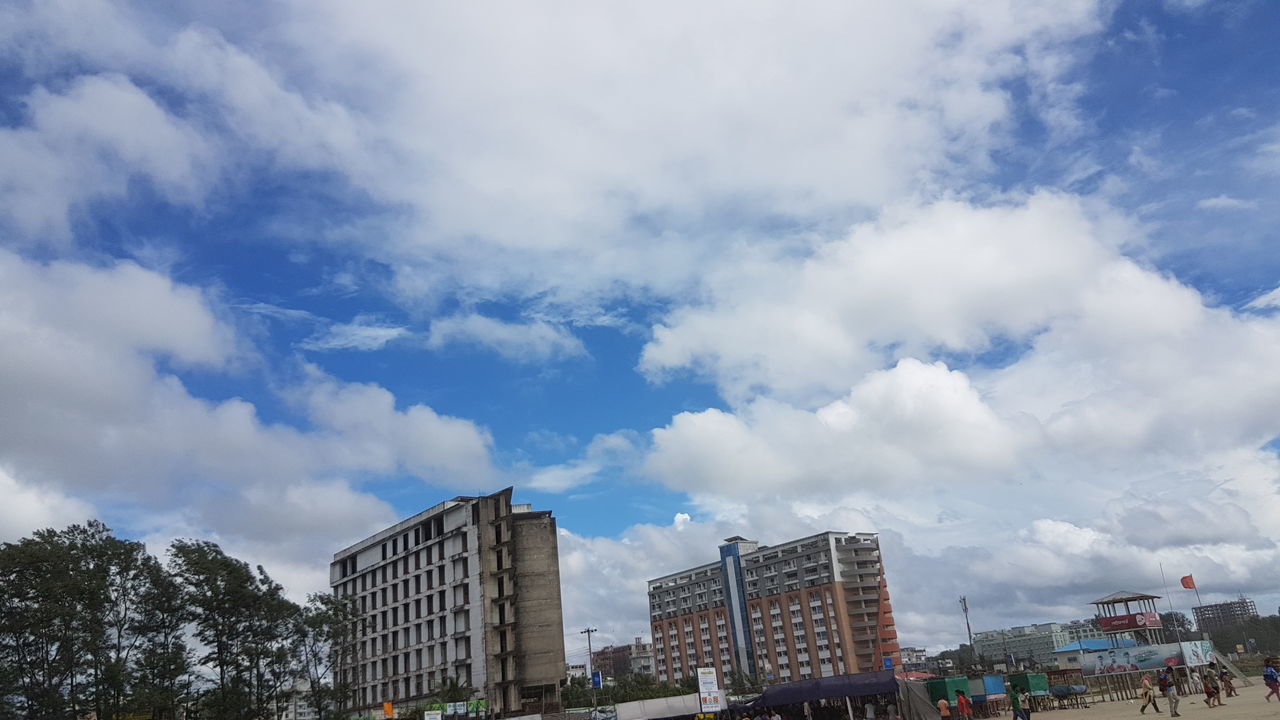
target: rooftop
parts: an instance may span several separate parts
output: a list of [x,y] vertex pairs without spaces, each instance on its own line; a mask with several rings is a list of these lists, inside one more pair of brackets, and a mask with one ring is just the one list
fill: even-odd
[[1131,591],[1119,591],[1094,601],[1090,604],[1099,605],[1135,601],[1142,600],[1154,600],[1161,597],[1153,595]]

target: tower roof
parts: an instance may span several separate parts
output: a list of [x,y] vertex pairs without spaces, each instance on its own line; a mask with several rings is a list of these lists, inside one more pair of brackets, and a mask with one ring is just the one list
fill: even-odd
[[1094,601],[1090,604],[1101,605],[1144,600],[1155,600],[1161,597],[1153,595],[1131,591],[1119,591]]

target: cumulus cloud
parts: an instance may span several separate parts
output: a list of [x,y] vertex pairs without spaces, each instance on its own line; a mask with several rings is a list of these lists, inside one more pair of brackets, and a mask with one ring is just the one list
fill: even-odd
[[159,194],[176,203],[197,204],[218,176],[213,146],[196,128],[166,111],[127,78],[112,74],[80,77],[61,93],[38,87],[23,100],[29,124],[21,127],[0,129],[0,215],[21,237],[70,242],[73,212],[94,201],[120,198],[127,194],[131,179],[147,179]]
[[898,208],[877,222],[856,226],[848,236],[828,242],[803,259],[750,256],[716,269],[707,280],[709,301],[677,309],[654,329],[653,339],[644,349],[639,368],[655,379],[678,369],[692,369],[712,378],[728,398],[747,397],[763,389],[774,395],[805,401],[831,394],[866,372],[880,368],[887,355],[926,355],[939,347],[952,351],[984,352],[998,336],[1029,337],[1074,304],[1080,286],[1115,256],[1115,246],[1126,238],[1115,218],[1094,218],[1077,199],[1042,192],[1021,203],[983,208],[956,201]]
[[[135,78],[173,98],[229,162],[335,174],[360,196],[390,209],[381,226],[363,219],[359,230],[329,229],[356,249],[389,264],[402,294],[435,296],[460,288],[575,305],[605,303],[618,293],[688,290],[723,244],[703,229],[731,210],[746,229],[789,217],[842,216],[991,170],[991,153],[1008,145],[1014,125],[1011,85],[1027,86],[1048,125],[1080,125],[1073,107],[1081,87],[1065,79],[1076,63],[1075,42],[1101,29],[1105,13],[1094,1],[1062,3],[1051,13],[1019,5],[979,5],[951,0],[866,9],[833,3],[799,14],[723,3],[674,13],[603,6],[552,16],[527,8],[501,24],[474,8],[404,5],[386,14],[358,12],[338,2],[271,8],[245,3],[240,14],[189,8],[178,18],[125,4],[91,2],[74,11],[44,4],[6,11],[7,40],[22,71],[36,78],[89,66]],[[467,66],[465,77],[445,69]]]
[[96,510],[87,503],[47,487],[32,486],[21,483],[16,477],[0,466],[0,494],[5,500],[0,505],[0,542],[14,542],[36,530],[53,527],[58,528],[74,523],[82,523],[96,516]]
[[432,321],[426,346],[433,349],[441,349],[455,344],[470,345],[491,351],[512,362],[525,363],[536,363],[548,360],[581,356],[587,354],[584,345],[564,328],[542,321],[523,323],[510,323],[476,314],[469,314],[442,318]]
[[23,532],[38,524],[86,519],[94,504],[106,507],[109,521],[135,523],[155,536],[208,536],[253,551],[248,557],[280,560],[313,582],[322,576],[315,569],[315,546],[333,542],[334,532],[357,534],[393,519],[391,508],[349,480],[373,475],[411,477],[442,487],[489,487],[495,480],[488,433],[470,421],[443,415],[420,403],[399,407],[393,395],[378,385],[344,383],[309,365],[281,393],[306,419],[306,428],[264,421],[255,405],[242,399],[208,400],[193,395],[176,376],[160,367],[192,367],[215,373],[236,370],[236,357],[247,352],[208,294],[127,262],[99,268],[66,261],[42,264],[0,250],[0,427],[0,454],[7,468],[3,481],[21,514],[0,518],[5,532]]

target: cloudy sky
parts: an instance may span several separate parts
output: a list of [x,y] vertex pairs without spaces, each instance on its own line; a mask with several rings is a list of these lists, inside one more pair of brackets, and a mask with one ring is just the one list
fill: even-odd
[[332,551],[445,498],[515,486],[518,500],[556,511],[570,657],[581,656],[578,628],[595,625],[604,643],[647,632],[645,579],[713,558],[719,539],[736,533],[771,543],[826,529],[880,532],[903,643],[941,648],[964,636],[956,597],[968,595],[977,629],[1086,616],[1090,599],[1121,588],[1162,593],[1160,575],[1195,574],[1206,600],[1250,593],[1267,612],[1280,604],[1280,251],[1280,101],[1277,3],[914,0],[876,3],[576,3],[124,2],[17,0],[0,8],[0,540],[94,516],[158,549],[171,537],[207,537],[266,567],[297,595],[325,586]]

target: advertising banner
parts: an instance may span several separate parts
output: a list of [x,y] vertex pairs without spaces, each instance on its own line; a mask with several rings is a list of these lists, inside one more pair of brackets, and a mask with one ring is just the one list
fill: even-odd
[[698,688],[699,692],[715,690],[719,690],[717,675],[714,668],[698,667],[696,671]]
[[423,714],[423,720],[442,720],[444,714],[439,710],[426,710]]
[[1108,649],[1103,651],[1084,653],[1081,658],[1081,669],[1084,676],[1092,676],[1123,673],[1144,670],[1157,670],[1164,667],[1182,665],[1182,650],[1177,642],[1167,644]]
[[710,691],[699,691],[699,703],[701,711],[707,713],[718,712],[725,709],[722,695],[719,689],[715,689]]
[[1152,612],[1141,612],[1132,614],[1097,618],[1101,630],[1105,632],[1125,631],[1153,627],[1163,627],[1158,613]]
[[1211,643],[1204,640],[1198,640],[1196,641],[1187,641],[1181,643],[1181,652],[1184,659],[1184,664],[1191,666],[1205,665],[1215,660]]

